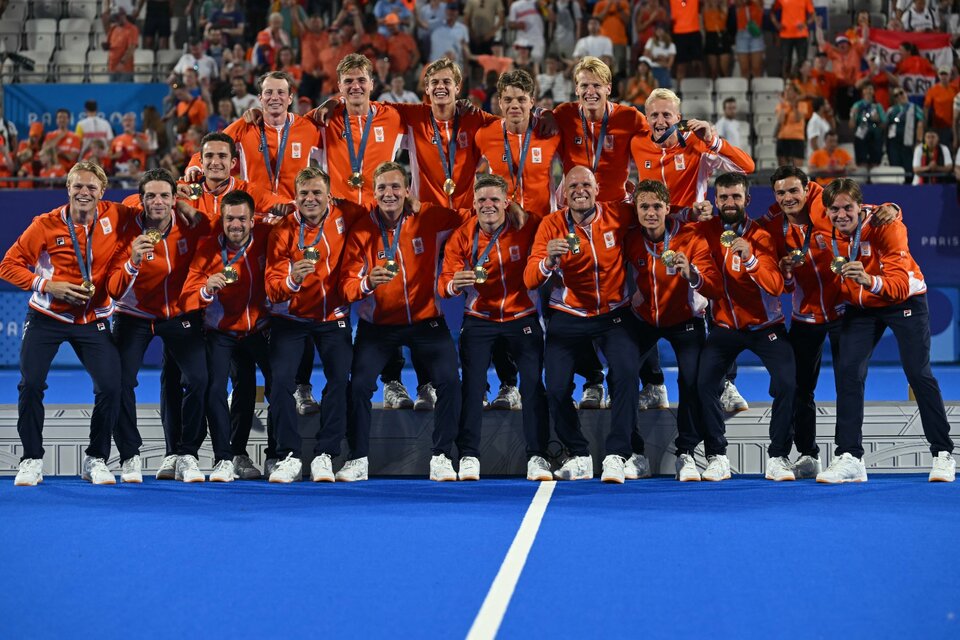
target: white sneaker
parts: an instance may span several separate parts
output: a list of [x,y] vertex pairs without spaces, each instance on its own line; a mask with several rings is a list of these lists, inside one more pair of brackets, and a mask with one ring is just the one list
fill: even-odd
[[413,409],[414,403],[404,385],[399,381],[392,381],[384,384],[383,403],[383,409]]
[[582,396],[577,409],[584,410],[598,410],[606,408],[605,393],[603,384],[584,387]]
[[808,455],[803,455],[798,459],[794,465],[794,474],[797,479],[814,479],[822,471],[821,458]]
[[314,457],[311,463],[311,478],[313,482],[335,482],[335,476],[332,467],[332,460],[330,455],[325,452]]
[[706,481],[723,481],[731,478],[731,471],[728,457],[725,455],[708,456],[708,464],[702,475],[702,479]]
[[639,410],[662,409],[669,409],[669,404],[666,386],[663,384],[647,384],[640,390],[638,405]]
[[624,478],[631,480],[635,480],[643,478],[648,478],[652,476],[650,465],[648,459],[642,454],[635,453],[624,463]]
[[460,458],[458,477],[460,481],[478,481],[480,478],[480,464],[478,458],[470,456],[466,456]]
[[553,475],[551,472],[549,463],[542,456],[533,456],[528,460],[527,471],[527,480],[534,481],[549,481],[553,480]]
[[522,403],[518,388],[515,386],[505,384],[500,386],[498,394],[491,404],[491,408],[497,410],[522,410]]
[[43,459],[24,459],[19,464],[19,469],[14,482],[15,486],[35,486],[43,481]]
[[302,470],[302,464],[300,459],[295,457],[290,453],[282,460],[278,461],[269,476],[269,483],[283,483],[285,484],[300,481]]
[[681,482],[697,482],[701,481],[701,476],[694,457],[689,454],[680,454],[676,460],[676,479]]
[[431,411],[434,409],[436,401],[436,392],[433,386],[429,383],[420,386],[417,390],[417,397],[413,405],[413,409],[416,411]]
[[728,414],[743,412],[749,409],[749,405],[739,392],[734,384],[725,378],[720,398],[721,407],[724,412]]
[[933,458],[932,469],[929,475],[928,482],[954,482],[956,466],[955,460],[949,452],[941,451]]
[[121,468],[121,482],[126,483],[143,483],[142,470],[142,463],[139,455],[135,455],[122,463]]
[[346,482],[363,481],[368,480],[368,458],[365,457],[346,461],[342,468],[336,473],[335,480],[338,482]]
[[625,463],[625,459],[617,455],[607,455],[602,462],[602,470],[601,481],[605,483],[612,483],[623,484],[625,480],[624,467]]
[[194,455],[183,455],[178,458],[176,469],[176,475],[175,479],[187,483],[196,483],[205,482],[206,479],[203,473],[199,468],[199,461]]
[[848,453],[845,453],[832,459],[827,469],[817,475],[815,480],[819,483],[835,484],[853,482],[866,482],[868,478],[863,460],[856,457]]
[[164,457],[155,476],[157,480],[176,480],[176,468],[178,457],[177,455],[169,455]]
[[453,470],[452,462],[445,454],[437,454],[432,457],[430,463],[430,469],[429,480],[441,482],[447,481],[457,481],[457,473]]
[[222,460],[216,464],[208,477],[211,482],[233,482],[237,477],[232,460]]
[[243,480],[255,480],[263,477],[259,469],[256,468],[249,456],[243,455],[234,456],[232,461],[236,478]]
[[561,467],[554,472],[554,477],[558,480],[588,480],[593,478],[593,461],[592,456],[577,456],[569,458],[563,463]]
[[796,478],[791,462],[787,457],[770,457],[767,462],[765,476],[766,479],[776,481],[794,481]]
[[320,412],[320,407],[312,393],[312,385],[308,384],[297,385],[294,395],[296,402],[297,411],[299,415],[308,415]]
[[90,456],[86,456],[83,461],[82,466],[82,479],[90,482],[96,485],[111,485],[116,484],[116,479],[113,474],[109,470],[104,459],[100,458],[94,458]]
[[272,473],[278,464],[279,463],[278,459],[274,458],[267,458],[264,462],[264,468],[262,476],[268,478]]

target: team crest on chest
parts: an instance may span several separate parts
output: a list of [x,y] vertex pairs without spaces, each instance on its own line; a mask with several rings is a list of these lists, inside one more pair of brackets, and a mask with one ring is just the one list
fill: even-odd
[[335,218],[335,224],[338,234],[343,235],[345,228],[345,224],[342,218]]
[[188,251],[188,244],[186,239],[179,239],[177,243],[177,247],[179,255],[185,255]]
[[613,248],[616,244],[616,240],[615,235],[613,231],[608,231],[603,234],[604,243],[606,248]]
[[675,168],[677,171],[681,171],[685,170],[685,157],[681,154],[679,154],[674,157]]
[[820,235],[816,235],[817,241],[817,245],[819,249],[824,250],[826,249],[826,244],[824,238]]
[[866,241],[861,243],[861,252],[864,257],[868,257],[871,256],[872,251],[871,247],[870,242]]
[[424,247],[422,238],[418,237],[414,237],[412,241],[413,250],[416,255],[422,254],[424,251]]
[[612,151],[614,148],[614,136],[608,133],[604,138],[603,147],[604,151]]
[[542,149],[539,147],[535,147],[531,149],[531,162],[534,164],[542,164]]
[[469,141],[468,136],[466,131],[462,130],[458,132],[457,140],[457,144],[458,148],[465,149],[468,145]]
[[520,261],[521,255],[519,246],[513,245],[509,247],[509,252],[511,261],[514,262]]
[[302,151],[301,143],[297,142],[293,142],[291,145],[291,157],[294,159],[300,159]]
[[104,234],[108,234],[112,233],[112,224],[109,218],[103,218],[99,221],[103,230]]
[[374,127],[375,141],[381,143],[385,141],[384,128],[381,126]]

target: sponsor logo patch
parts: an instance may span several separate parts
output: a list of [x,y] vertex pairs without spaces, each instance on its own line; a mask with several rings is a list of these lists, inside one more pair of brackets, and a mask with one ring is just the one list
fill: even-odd
[[523,327],[523,333],[528,335],[532,334],[532,328],[528,326],[527,327]]
[[903,317],[911,317],[912,315],[912,310],[908,309],[907,309],[903,311]]
[[648,170],[650,170],[652,167],[652,163],[650,160],[646,160],[644,163],[644,168]]
[[433,320],[434,321],[430,321],[429,326],[432,328],[437,328],[439,327],[439,323],[437,321]]
[[97,327],[98,331],[103,331],[107,328],[106,327],[105,323],[101,322],[99,322],[98,324],[97,322]]
[[346,321],[340,320],[338,322],[338,327],[341,328],[346,328]]
[[59,246],[64,246],[66,242],[64,237],[57,237],[56,240],[56,245]]
[[191,325],[190,321],[186,320],[181,322],[183,323],[182,324],[183,328],[188,329],[192,326]]
[[771,342],[776,341],[778,338],[776,333],[770,333],[772,334],[768,334],[768,340]]

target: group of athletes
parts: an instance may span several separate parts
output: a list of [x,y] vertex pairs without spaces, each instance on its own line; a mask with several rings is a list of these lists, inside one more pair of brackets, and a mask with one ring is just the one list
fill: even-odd
[[[146,347],[154,335],[164,340],[161,411],[167,451],[157,478],[203,482],[197,454],[209,430],[215,461],[210,481],[261,478],[247,453],[258,366],[265,377],[269,411],[265,475],[271,482],[289,483],[303,476],[295,390],[308,382],[316,348],[325,378],[310,477],[325,482],[367,480],[372,398],[378,379],[399,380],[400,346],[409,346],[421,381],[436,390],[430,479],[479,480],[481,426],[491,354],[502,354],[497,373],[518,375],[529,480],[594,478],[593,462],[573,398],[575,371],[590,380],[601,370],[597,348],[607,360],[611,418],[600,479],[613,484],[652,475],[637,424],[638,389],[661,338],[671,342],[680,368],[676,479],[721,481],[731,477],[720,396],[729,369],[743,349],[757,353],[770,375],[773,403],[765,478],[778,481],[810,478],[829,483],[866,481],[862,427],[867,362],[885,327],[893,329],[933,457],[930,481],[953,481],[955,465],[943,401],[929,363],[930,335],[924,278],[910,255],[900,209],[895,204],[865,205],[857,182],[839,178],[823,189],[795,167],[780,167],[771,179],[777,203],[763,217],[748,217],[750,156],[718,137],[708,122],[681,119],[680,100],[670,90],[654,90],[645,113],[609,101],[611,73],[601,59],[584,57],[572,71],[578,100],[543,113],[534,109],[534,80],[523,70],[502,73],[498,85],[502,119],[458,104],[462,73],[455,63],[441,59],[425,68],[425,106],[371,102],[372,68],[366,57],[350,54],[337,67],[340,95],[306,118],[293,114],[290,77],[275,71],[260,78],[260,110],[205,138],[186,176],[178,182],[162,169],[144,173],[137,193],[120,204],[102,201],[107,181],[99,166],[81,161],[67,175],[68,204],[36,218],[0,262],[0,277],[32,293],[21,346],[18,429],[24,450],[15,484],[41,483],[45,380],[58,347],[68,341],[94,381],[95,400],[82,477],[98,485],[117,482],[106,464],[114,438],[124,482],[142,482],[135,390]],[[815,391],[825,337],[830,337],[837,383],[836,453],[823,470],[816,441]],[[438,297],[466,296],[458,352],[438,305]],[[568,457],[554,470],[545,456],[551,420]],[[793,320],[787,332],[779,301],[785,290],[793,295]],[[561,187],[550,184],[554,159],[564,165]],[[409,152],[411,174],[394,161],[403,144]],[[708,463],[701,473],[692,454],[702,442]],[[345,464],[334,473],[344,435],[349,446]],[[715,203],[705,202],[708,178],[715,176]],[[354,339],[349,319],[352,302],[360,315]],[[636,185],[627,181],[631,159],[640,177]]]

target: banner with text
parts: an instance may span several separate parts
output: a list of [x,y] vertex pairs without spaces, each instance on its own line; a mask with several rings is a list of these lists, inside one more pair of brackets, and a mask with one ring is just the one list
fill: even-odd
[[915,65],[902,69],[899,78],[907,94],[914,98],[922,98],[930,87],[937,82],[936,69],[942,66],[952,67],[953,55],[950,42],[950,35],[945,33],[926,33],[902,32],[879,29],[870,29],[868,56],[879,55],[881,67],[894,68],[901,62],[901,53],[899,48],[903,42],[910,42],[918,48],[920,55],[930,61],[932,67],[925,64]]

